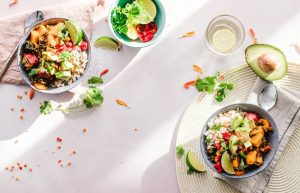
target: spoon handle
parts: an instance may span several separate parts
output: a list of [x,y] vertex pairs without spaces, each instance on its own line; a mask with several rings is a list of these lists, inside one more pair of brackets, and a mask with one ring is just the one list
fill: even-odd
[[8,58],[2,67],[0,71],[0,81],[1,79],[5,73],[11,63],[12,62],[17,51],[20,43],[22,41],[20,40],[17,45],[9,56]]

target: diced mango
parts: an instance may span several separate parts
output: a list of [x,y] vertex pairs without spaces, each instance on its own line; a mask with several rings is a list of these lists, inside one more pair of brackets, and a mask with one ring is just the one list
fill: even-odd
[[250,151],[246,156],[246,163],[249,165],[251,165],[255,163],[256,162],[257,152],[258,151]]

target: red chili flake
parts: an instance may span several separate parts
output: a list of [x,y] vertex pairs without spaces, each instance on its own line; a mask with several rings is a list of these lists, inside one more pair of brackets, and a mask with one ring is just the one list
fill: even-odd
[[62,142],[62,139],[59,137],[57,137],[56,140],[58,142]]
[[29,97],[29,99],[32,100],[34,96],[35,91],[32,87],[30,90]]
[[100,73],[100,77],[108,73],[109,71],[110,70],[106,69],[104,70]]
[[19,169],[22,170],[24,168],[21,166],[19,166]]
[[29,168],[29,172],[32,172],[33,171],[32,168]]
[[59,165],[61,162],[62,164],[62,160],[58,160]]
[[23,112],[26,110],[23,108],[21,108],[20,111]]
[[257,44],[257,39],[254,31],[251,27],[249,31],[250,31],[251,38],[252,37],[254,42],[252,43]]
[[184,88],[189,89],[189,87],[194,86],[196,84],[196,80],[194,80],[192,81],[186,82],[183,86]]
[[23,167],[26,168],[27,166],[27,164],[24,164]]
[[9,7],[11,7],[15,5],[15,3],[16,5],[18,1],[16,0],[11,0],[10,5],[9,3]]

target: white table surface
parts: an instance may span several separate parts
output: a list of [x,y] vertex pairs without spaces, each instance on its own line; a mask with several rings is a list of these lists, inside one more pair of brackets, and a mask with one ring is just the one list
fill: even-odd
[[[300,57],[290,45],[300,41],[300,4],[298,0],[288,0],[277,3],[272,0],[255,0],[251,1],[231,0],[227,1],[221,0],[207,1],[191,0],[187,1],[175,0],[164,0],[167,16],[167,26],[161,38],[154,45],[141,49],[137,49],[125,47],[119,52],[97,50],[93,51],[92,72],[97,73],[106,67],[111,71],[104,77],[105,83],[103,89],[105,99],[102,107],[82,113],[66,115],[57,112],[47,116],[39,115],[39,103],[44,100],[49,100],[66,103],[75,99],[77,95],[66,93],[58,95],[48,95],[37,93],[32,102],[25,97],[21,100],[17,100],[17,95],[23,95],[23,91],[30,90],[25,86],[18,86],[1,84],[0,107],[1,122],[0,131],[0,193],[26,192],[31,193],[84,193],[88,192],[119,193],[152,193],[156,192],[173,193],[179,192],[176,176],[174,161],[174,152],[178,126],[181,117],[185,109],[191,100],[197,93],[195,89],[184,90],[182,84],[195,78],[196,74],[192,68],[192,64],[197,64],[202,67],[207,74],[214,73],[218,70],[223,71],[244,63],[244,48],[253,40],[249,37],[248,30],[250,26],[255,29],[259,42],[274,44],[284,51],[289,61],[299,61]],[[209,21],[215,16],[221,14],[232,14],[241,20],[246,30],[246,37],[244,47],[237,53],[228,57],[218,57],[210,54],[204,45],[204,31]],[[61,3],[60,0],[43,1],[39,0],[20,0],[13,8],[8,8],[9,0],[1,0],[0,5],[0,17],[46,6]],[[99,16],[95,22],[93,39],[103,35],[111,35],[106,22]],[[32,167],[33,171],[6,172],[4,168],[8,165],[17,162],[26,163]],[[197,31],[197,36],[179,40],[180,35],[189,31]],[[122,99],[131,105],[131,110],[115,104],[117,98]],[[72,166],[60,168],[57,163],[59,159],[72,161]],[[62,149],[53,154],[56,146],[56,137],[61,137],[63,141]],[[25,108],[24,120],[19,120],[21,106]],[[69,155],[72,149],[76,149],[77,153],[74,157]],[[18,176],[22,179],[18,183],[10,176]],[[88,128],[88,133],[82,134],[82,128]],[[14,112],[9,111],[12,107],[16,108]]]

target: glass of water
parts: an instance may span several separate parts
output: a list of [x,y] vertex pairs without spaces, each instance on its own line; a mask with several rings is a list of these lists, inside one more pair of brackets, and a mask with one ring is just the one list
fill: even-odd
[[244,41],[245,36],[245,32],[244,28],[242,24],[239,20],[232,16],[228,15],[221,15],[216,17],[209,23],[209,24],[206,31],[206,44],[209,49],[214,53],[218,54],[219,55],[228,55],[233,53],[237,51],[242,45]]

